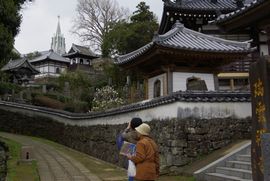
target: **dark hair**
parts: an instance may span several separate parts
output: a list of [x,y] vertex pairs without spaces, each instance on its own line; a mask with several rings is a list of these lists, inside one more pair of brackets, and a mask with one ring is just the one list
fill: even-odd
[[130,125],[132,129],[134,129],[142,124],[142,119],[137,117],[133,118],[132,117],[131,124]]

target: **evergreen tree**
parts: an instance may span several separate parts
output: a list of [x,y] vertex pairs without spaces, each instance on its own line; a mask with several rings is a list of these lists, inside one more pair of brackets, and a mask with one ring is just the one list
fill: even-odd
[[19,12],[21,10],[22,6],[27,0],[1,0],[0,3],[0,54],[0,67],[2,67],[9,59],[12,55],[11,52],[13,48],[14,40],[15,36],[18,34],[21,21],[21,16]]
[[104,41],[102,45],[102,53],[104,57],[111,56],[119,54],[125,54],[135,50],[143,46],[151,41],[153,37],[155,31],[157,31],[158,27],[157,19],[153,12],[150,11],[148,6],[144,2],[140,2],[137,6],[137,10],[133,14],[130,19],[130,22],[127,22],[127,20],[123,20],[111,25],[111,29],[105,36]]

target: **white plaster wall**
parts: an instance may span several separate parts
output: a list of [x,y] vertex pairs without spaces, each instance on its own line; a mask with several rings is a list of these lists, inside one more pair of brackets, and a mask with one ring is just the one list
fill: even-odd
[[268,45],[260,45],[260,55],[269,55]]
[[214,90],[215,90],[214,81],[214,75],[210,73],[193,73],[177,72],[173,72],[173,92],[180,91],[186,91],[187,89],[186,84],[187,78],[189,78],[193,76],[200,78],[203,80],[205,80],[205,82],[209,91]]
[[143,121],[150,121],[154,119],[178,118],[182,118],[193,117],[203,119],[222,118],[231,117],[240,118],[244,118],[251,117],[251,103],[243,102],[227,103],[223,102],[219,103],[206,103],[200,102],[196,103],[180,102],[176,102],[152,108],[137,111],[122,113],[115,115],[105,117],[95,118],[82,118],[77,120],[73,120],[68,117],[62,117],[58,115],[48,114],[37,109],[29,109],[22,106],[3,106],[6,104],[11,104],[9,103],[0,104],[0,108],[5,110],[24,113],[24,114],[44,116],[49,117],[58,121],[66,124],[83,126],[108,124],[109,125],[122,124],[130,121],[132,117],[141,117]]
[[163,96],[164,88],[163,90],[164,86],[164,83],[168,81],[166,79],[166,75],[165,73],[151,78],[149,79],[148,80],[148,95],[149,99],[152,99],[154,95],[154,84],[156,80],[160,80],[161,82],[161,96]]

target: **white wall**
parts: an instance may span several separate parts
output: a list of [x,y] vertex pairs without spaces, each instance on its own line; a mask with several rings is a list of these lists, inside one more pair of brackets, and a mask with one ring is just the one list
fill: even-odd
[[[130,112],[125,112],[109,116],[103,117],[90,118],[71,119],[69,116],[65,117],[59,116],[59,113],[53,114],[52,113],[48,114],[43,111],[39,111],[38,108],[28,108],[24,106],[12,106],[13,103],[3,102],[0,101],[0,108],[6,110],[10,111],[19,112],[30,115],[36,115],[49,117],[58,121],[66,124],[83,126],[94,125],[100,125],[105,124],[109,125],[120,124],[126,123],[130,121],[132,117],[141,117],[143,121],[150,121],[154,119],[166,119],[177,118],[181,119],[185,118],[192,117],[203,119],[224,118],[228,117],[243,118],[251,117],[251,103],[247,102],[236,102],[230,103],[226,102],[214,103],[192,102],[175,102],[168,104],[146,109]],[[146,102],[145,100],[141,103]],[[10,104],[11,106],[6,106]]]
[[206,84],[209,91],[211,90],[215,90],[214,81],[214,75],[210,73],[193,73],[177,72],[173,72],[173,92],[180,91],[186,91],[187,88],[186,85],[187,78],[189,78],[193,76],[199,78],[201,78],[201,80],[204,80]]
[[148,80],[148,98],[151,99],[154,97],[154,84],[156,80],[160,80],[161,82],[161,96],[165,95],[163,94],[164,90],[164,84],[166,84],[167,80],[165,72],[164,74],[162,74],[158,76],[153,77],[149,79]]

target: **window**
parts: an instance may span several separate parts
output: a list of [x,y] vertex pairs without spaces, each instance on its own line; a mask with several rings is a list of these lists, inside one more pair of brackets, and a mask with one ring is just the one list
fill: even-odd
[[56,68],[56,73],[59,74],[60,73],[60,69],[58,68]]
[[200,78],[193,76],[188,78],[187,77],[186,84],[187,90],[198,90],[205,91],[209,90],[207,88],[207,86],[204,80],[201,80]]
[[161,95],[161,81],[160,80],[156,80],[154,83],[154,99],[156,97],[160,97]]

